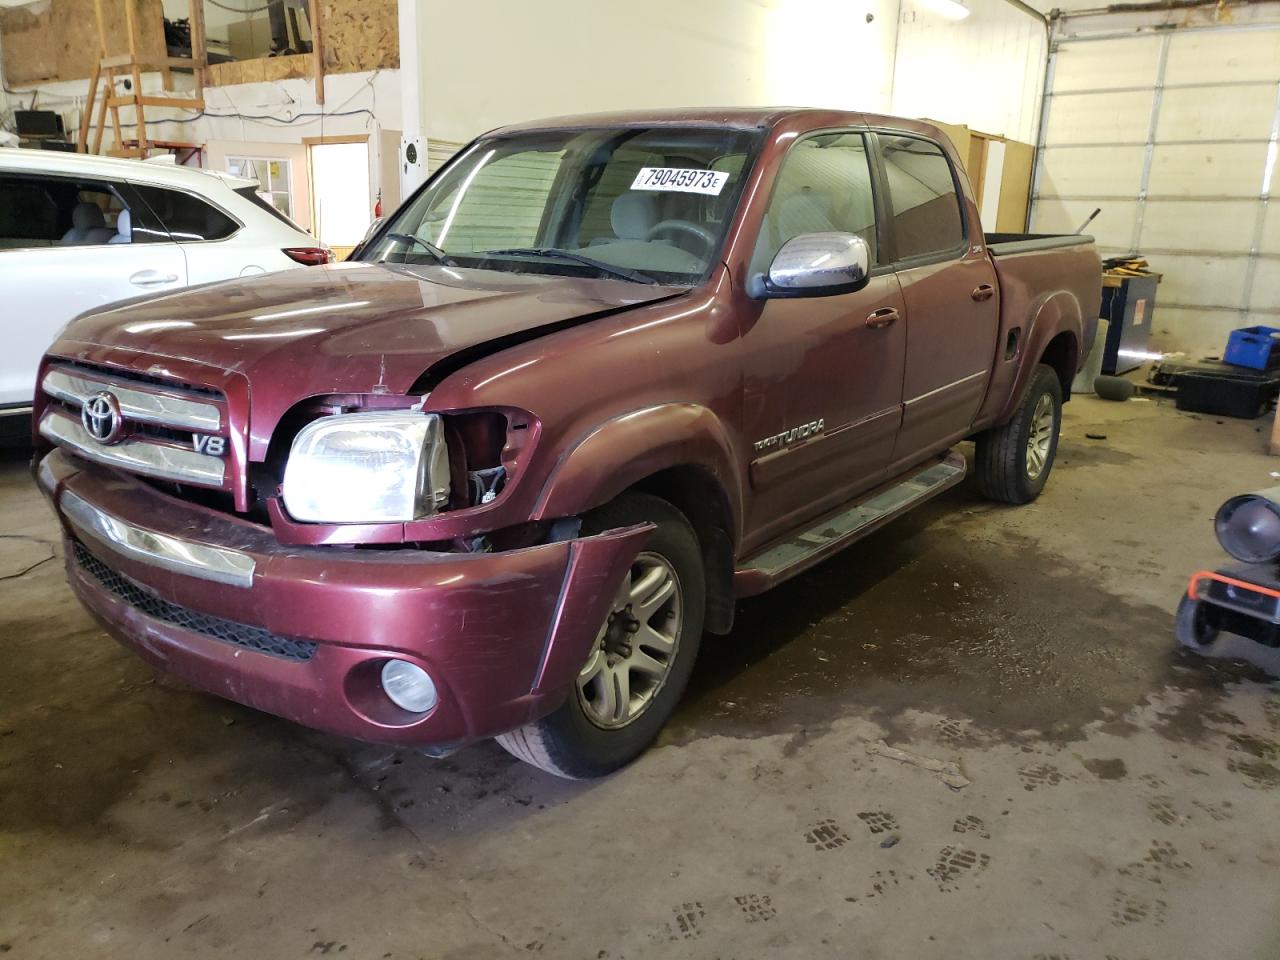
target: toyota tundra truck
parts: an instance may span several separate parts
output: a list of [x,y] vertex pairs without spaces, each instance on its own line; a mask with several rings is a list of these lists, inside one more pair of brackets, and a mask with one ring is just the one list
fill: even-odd
[[952,446],[971,438],[977,489],[994,500],[1025,505],[1042,491],[1053,465],[1063,403],[1092,340],[1100,299],[1100,263],[1090,237],[986,234],[955,148],[929,123],[823,109],[735,109],[580,116],[505,127],[476,138],[372,232],[349,261],[125,302],[75,319],[42,360],[34,412],[35,476],[60,518],[72,590],[109,633],[153,666],[203,690],[322,731],[440,754],[491,736],[517,757],[565,778],[602,776],[635,759],[653,740],[684,692],[704,633],[731,634],[737,599],[766,591],[961,481],[967,462]]

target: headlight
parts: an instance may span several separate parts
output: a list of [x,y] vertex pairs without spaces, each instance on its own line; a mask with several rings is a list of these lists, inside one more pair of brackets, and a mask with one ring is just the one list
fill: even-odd
[[293,442],[284,475],[283,500],[291,517],[304,522],[371,522],[410,521],[435,512],[448,502],[450,469],[440,416],[408,411],[374,411],[322,417],[303,428]]

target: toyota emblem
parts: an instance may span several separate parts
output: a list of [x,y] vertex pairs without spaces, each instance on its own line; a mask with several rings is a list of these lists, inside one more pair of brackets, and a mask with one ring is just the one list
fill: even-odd
[[81,419],[83,427],[92,438],[100,443],[109,444],[119,439],[122,423],[118,402],[112,394],[104,391],[89,397],[81,406]]

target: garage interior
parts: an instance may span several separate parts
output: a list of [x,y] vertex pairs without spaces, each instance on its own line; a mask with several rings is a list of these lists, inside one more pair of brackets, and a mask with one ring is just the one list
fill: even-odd
[[1280,956],[1280,841],[1271,825],[1280,778],[1280,653],[1258,642],[1224,635],[1209,658],[1179,648],[1173,620],[1192,573],[1224,565],[1212,518],[1228,497],[1280,484],[1276,364],[1223,362],[1235,330],[1280,328],[1280,210],[1271,200],[1280,148],[1280,3],[1174,0],[1103,8],[984,0],[709,0],[700,4],[477,1],[466,4],[341,0],[0,0],[0,122],[10,146],[153,157],[257,179],[262,197],[341,257],[472,138],[506,122],[618,109],[793,103],[930,119],[948,134],[963,161],[987,232],[1093,235],[1107,264],[1099,343],[1063,414],[1053,480],[1029,507],[987,503],[971,479],[774,590],[739,602],[733,632],[704,638],[687,694],[653,748],[625,770],[597,781],[558,781],[484,741],[442,759],[326,735],[174,683],[116,644],[70,593],[58,521],[32,481],[29,443],[0,449],[0,951],[11,958],[310,957],[391,958],[574,957],[1262,958]]

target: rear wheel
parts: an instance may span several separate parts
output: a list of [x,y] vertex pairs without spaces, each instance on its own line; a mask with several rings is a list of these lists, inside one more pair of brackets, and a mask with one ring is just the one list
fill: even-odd
[[1022,401],[1009,422],[984,432],[977,438],[975,462],[977,483],[983,495],[991,499],[1013,504],[1025,504],[1035,499],[1045,486],[1055,458],[1061,422],[1062,390],[1057,374],[1051,367],[1040,363],[1035,369]]
[[634,760],[650,745],[682,696],[697,654],[705,610],[705,577],[697,537],[684,515],[663,499],[639,493],[626,495],[586,517],[583,526],[584,536],[648,521],[656,527],[644,549],[632,562],[616,592],[610,610],[577,677],[574,691],[561,708],[544,718],[496,738],[511,755],[561,777],[583,779],[606,775]]

